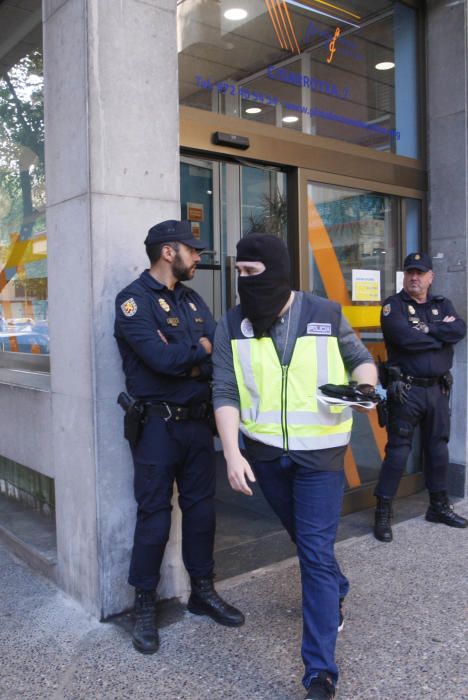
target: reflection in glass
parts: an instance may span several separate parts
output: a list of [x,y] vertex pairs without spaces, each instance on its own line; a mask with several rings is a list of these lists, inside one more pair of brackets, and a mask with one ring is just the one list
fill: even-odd
[[177,7],[178,26],[180,102],[185,105],[236,116],[306,133],[343,140],[376,149],[417,157],[418,147],[417,15],[414,10],[398,3],[375,0],[356,0],[349,4],[333,3],[337,10],[324,12],[325,6],[310,2],[282,3],[282,14],[271,11],[275,4],[256,0],[245,5],[248,14],[230,22],[225,15],[229,2],[182,0]]
[[[405,200],[405,206],[400,198],[379,193],[312,183],[308,183],[308,198],[309,284],[313,292],[342,304],[344,315],[367,347],[376,361],[387,359],[380,324],[380,311],[383,300],[396,292],[396,275],[401,254],[399,247],[401,218],[403,227],[411,229],[412,243],[421,241],[420,221],[415,214],[419,206],[410,204],[411,200]],[[355,415],[351,443],[344,466],[349,487],[357,487],[377,479],[386,440],[386,432],[377,425],[375,416]],[[420,464],[417,439],[406,467],[407,474],[419,470]]]
[[47,354],[49,350],[47,315],[47,246],[45,212],[43,75],[42,52],[34,49],[10,67],[4,67],[0,75],[0,351]]

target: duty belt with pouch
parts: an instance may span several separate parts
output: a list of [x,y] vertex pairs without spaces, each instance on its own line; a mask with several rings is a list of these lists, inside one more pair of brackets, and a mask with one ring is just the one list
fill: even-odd
[[131,398],[127,393],[121,392],[118,397],[117,401],[124,411],[124,436],[128,441],[132,448],[136,447],[141,436],[143,427],[146,421],[146,410],[144,402],[140,400]]
[[183,406],[170,404],[166,402],[156,403],[147,402],[143,405],[145,406],[146,415],[155,415],[160,417],[167,421],[172,420],[176,421],[205,419],[209,416],[211,409],[210,404],[204,402],[200,404],[191,406]]

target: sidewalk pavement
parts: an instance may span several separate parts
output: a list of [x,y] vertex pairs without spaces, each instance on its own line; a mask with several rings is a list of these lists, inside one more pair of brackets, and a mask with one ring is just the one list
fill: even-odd
[[[208,619],[184,613],[161,631],[161,649],[155,656],[143,656],[134,651],[124,624],[98,623],[48,581],[32,571],[0,546],[0,697],[5,700],[131,700],[154,698],[158,700],[299,700],[305,696],[300,680],[303,670],[300,657],[301,611],[298,565],[293,559],[217,584],[225,597],[246,612],[246,625],[238,629],[222,628]],[[468,532],[426,522],[422,516],[395,525],[393,544],[378,543],[371,534],[339,542],[336,555],[352,584],[346,607],[345,627],[338,640],[337,653],[341,675],[337,696],[341,700],[456,700],[468,697],[467,588]],[[457,512],[468,516],[468,501],[457,502]]]

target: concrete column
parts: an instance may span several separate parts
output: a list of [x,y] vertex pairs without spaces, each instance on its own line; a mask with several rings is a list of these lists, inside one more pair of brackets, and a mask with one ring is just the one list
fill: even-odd
[[[147,229],[159,220],[180,217],[179,178],[176,4],[174,0],[44,0],[47,209],[49,271],[53,456],[55,461],[59,575],[62,586],[101,619],[129,607],[132,591],[126,583],[136,509],[132,489],[133,474],[129,449],[122,436],[122,413],[115,400],[125,384],[113,335],[114,299],[117,292],[148,266],[143,244]],[[183,594],[187,587],[179,553],[180,520],[177,516],[166,558],[161,592],[165,596]]]
[[[467,237],[468,233],[467,196],[467,168],[468,162],[467,139],[467,16],[466,3],[461,0],[448,3],[437,0],[428,0],[426,48],[427,56],[427,113],[429,192],[429,229],[430,251],[436,258],[434,265],[435,276],[434,291],[450,298],[461,315],[467,319]],[[453,494],[463,496],[466,492],[468,390],[467,349],[466,340],[456,346],[454,369],[455,384],[452,401],[452,432],[450,442],[450,489]]]

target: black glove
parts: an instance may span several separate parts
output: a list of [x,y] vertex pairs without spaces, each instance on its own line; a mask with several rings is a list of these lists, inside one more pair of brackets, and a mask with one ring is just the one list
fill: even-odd
[[331,397],[341,399],[345,401],[364,402],[372,401],[374,403],[378,403],[379,399],[375,392],[375,388],[371,385],[367,384],[362,384],[358,385],[354,382],[351,382],[347,385],[326,384],[318,387],[324,395]]

